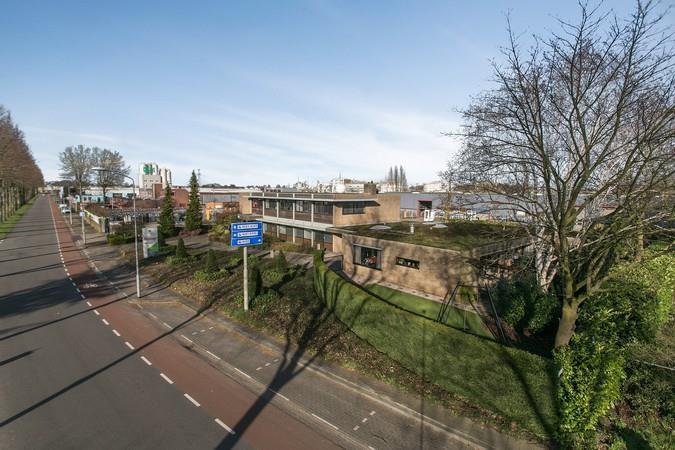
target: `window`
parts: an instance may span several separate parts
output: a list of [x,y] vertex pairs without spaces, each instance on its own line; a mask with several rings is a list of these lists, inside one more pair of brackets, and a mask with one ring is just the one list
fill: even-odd
[[304,230],[301,228],[295,228],[294,231],[296,237],[302,238],[304,234]]
[[323,240],[326,243],[332,243],[333,239],[333,236],[329,233],[324,233]]
[[278,233],[281,234],[286,234],[286,227],[281,225],[278,225]]
[[318,215],[332,215],[332,206],[333,205],[328,202],[319,202],[315,203],[315,214]]
[[312,234],[312,230],[305,229],[304,232],[304,239],[311,240]]
[[381,269],[381,250],[373,248],[353,245],[353,260],[354,264],[360,265],[371,268],[379,270]]
[[311,210],[311,207],[309,202],[303,201],[299,201],[295,202],[295,208],[296,212],[308,212],[308,214]]
[[348,202],[343,204],[342,209],[343,207],[342,213],[343,215],[356,214],[363,214],[365,207],[365,202]]
[[263,223],[263,232],[266,233],[270,230],[268,230],[268,225],[267,223]]
[[285,200],[281,200],[280,205],[280,210],[287,211],[292,211],[293,209],[293,202],[291,201]]
[[405,258],[401,257],[396,257],[396,265],[415,269],[419,270],[419,261]]

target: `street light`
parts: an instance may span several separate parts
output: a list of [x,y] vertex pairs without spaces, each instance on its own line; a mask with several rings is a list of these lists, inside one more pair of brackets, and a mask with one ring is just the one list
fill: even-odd
[[92,169],[97,172],[110,172],[115,174],[120,175],[127,179],[131,180],[132,184],[133,195],[132,199],[133,203],[134,227],[134,240],[135,252],[136,274],[136,288],[137,298],[141,298],[141,292],[140,275],[139,266],[138,245],[137,238],[138,234],[137,229],[137,217],[135,200],[136,196],[135,189],[135,182],[133,178],[121,172],[117,171],[112,171],[107,169],[99,168]]

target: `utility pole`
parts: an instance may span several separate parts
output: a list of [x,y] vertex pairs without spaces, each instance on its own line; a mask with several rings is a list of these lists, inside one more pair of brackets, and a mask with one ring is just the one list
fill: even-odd
[[244,310],[248,312],[249,306],[248,283],[248,279],[247,248],[245,245],[243,248],[243,257],[244,285],[243,287],[244,291]]

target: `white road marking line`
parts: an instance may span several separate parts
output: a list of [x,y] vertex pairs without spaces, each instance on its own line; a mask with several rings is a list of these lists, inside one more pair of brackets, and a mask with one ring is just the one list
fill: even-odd
[[200,407],[200,405],[196,400],[186,393],[184,393],[184,397],[188,399],[189,401],[195,405],[195,406]]
[[141,355],[141,360],[143,360],[147,365],[151,366],[152,364],[146,357],[142,356]]
[[121,336],[119,332],[117,330],[113,329],[112,331],[115,335],[119,337]]
[[203,329],[199,331],[201,332],[202,333],[203,333],[207,330]]
[[274,390],[270,388],[267,388],[276,395],[282,398],[287,401],[291,401],[289,399],[282,394],[277,391]]
[[80,294],[82,299],[85,299],[86,298],[84,294]]
[[215,422],[230,433],[230,434],[234,435],[235,433],[233,430],[219,419],[218,418],[214,418]]
[[70,277],[70,273],[66,270],[66,274]]
[[186,335],[181,334],[181,337],[188,341],[188,342],[192,343],[194,342],[185,336]]
[[375,415],[375,411],[371,411],[370,413],[370,417],[371,416]]
[[252,378],[251,376],[241,370],[237,368],[235,368],[235,370],[246,377],[250,379],[251,378]]
[[109,323],[106,319],[102,319],[102,321],[105,325],[109,325]]
[[213,353],[207,350],[206,351],[207,353],[213,357],[218,360],[222,359],[221,358]]
[[376,450],[374,447],[370,446],[368,446],[368,449],[371,450]]
[[[76,286],[76,291],[79,293],[81,293],[80,289],[77,287]],[[73,284],[75,284],[74,282]]]
[[96,315],[100,315],[100,314],[97,310],[93,310],[93,311]]
[[339,430],[339,428],[326,420],[320,417],[313,413],[311,415],[317,419],[321,421],[330,426],[336,430]]
[[278,357],[276,360],[275,358],[273,362],[275,362],[275,363],[279,361]]
[[353,431],[357,431],[360,427],[357,425],[353,428]]
[[132,350],[134,350],[135,349],[132,344],[131,344],[127,341],[125,341],[125,345]]
[[93,305],[88,301],[87,300],[86,304],[91,307]]
[[215,327],[212,326],[207,329],[211,330]]
[[165,322],[162,322],[163,325],[170,329],[172,328],[170,325]]
[[363,418],[362,421],[362,423],[364,423],[368,421],[368,418]]
[[162,373],[160,373],[160,375],[167,383],[172,384],[173,384],[173,381],[168,377],[164,374]]
[[257,367],[256,370],[257,371],[261,370],[263,368],[261,367]]
[[192,334],[193,336],[197,334],[197,332],[192,332]]
[[157,319],[157,316],[152,313],[148,313],[152,318]]
[[271,365],[271,363],[267,362],[269,363],[265,363],[265,367],[267,367]]

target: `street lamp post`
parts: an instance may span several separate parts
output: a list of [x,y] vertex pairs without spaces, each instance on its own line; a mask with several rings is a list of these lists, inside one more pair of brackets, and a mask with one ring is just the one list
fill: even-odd
[[132,204],[134,219],[134,242],[135,252],[136,274],[136,292],[137,298],[141,298],[141,293],[140,272],[139,267],[138,244],[137,220],[137,216],[135,198],[136,198],[135,187],[135,182],[133,178],[120,172],[116,171],[112,171],[105,169],[99,168],[95,168],[92,170],[99,172],[111,172],[122,176],[127,179],[131,180],[133,193],[132,200]]

